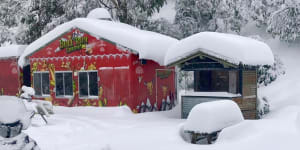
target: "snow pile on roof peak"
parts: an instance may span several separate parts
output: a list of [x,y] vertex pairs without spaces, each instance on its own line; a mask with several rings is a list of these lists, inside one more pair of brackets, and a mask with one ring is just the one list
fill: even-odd
[[130,25],[118,22],[112,21],[94,19],[82,18],[78,18],[71,21],[58,26],[54,29],[38,39],[29,45],[21,56],[19,60],[19,66],[25,66],[25,58],[57,38],[63,34],[76,28],[89,33],[98,38],[103,38],[130,49],[138,53],[140,59],[148,59],[153,60],[157,62],[161,65],[163,65],[166,52],[171,45],[175,44],[178,40],[158,33],[147,31],[141,30],[137,28]]
[[198,104],[192,108],[190,112],[186,122],[184,125],[184,130],[187,131],[192,131],[196,133],[210,133],[221,130],[232,125],[242,122],[244,119],[240,109],[236,103],[234,101],[230,100],[217,100],[219,101],[206,102]]
[[28,45],[8,45],[10,46],[0,47],[0,58],[16,57],[19,57],[23,52],[27,46]]
[[237,65],[241,64],[253,66],[260,65],[272,65],[274,62],[274,57],[270,47],[266,44],[257,40],[237,35],[221,33],[213,32],[200,32],[202,33],[195,34],[191,36],[181,40],[177,43],[172,46],[168,51],[165,58],[165,65],[169,65],[176,62],[200,52],[204,53]]
[[112,20],[112,18],[110,14],[107,9],[103,8],[96,8],[92,10],[88,13],[87,18],[92,19],[99,19],[108,20]]

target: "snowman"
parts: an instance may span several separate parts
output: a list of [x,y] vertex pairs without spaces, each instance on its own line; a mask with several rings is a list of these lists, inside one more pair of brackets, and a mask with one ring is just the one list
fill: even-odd
[[26,134],[22,132],[22,130],[26,130],[29,126],[31,122],[31,118],[33,117],[34,113],[35,112],[29,111],[28,112],[24,104],[21,99],[14,97],[6,96],[2,96],[0,102],[0,150],[38,150],[40,149],[35,141],[32,139]]

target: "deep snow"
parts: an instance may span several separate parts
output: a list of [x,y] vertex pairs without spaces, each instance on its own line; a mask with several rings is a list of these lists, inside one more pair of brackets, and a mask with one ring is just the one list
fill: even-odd
[[250,38],[242,36],[230,34],[221,33],[213,32],[201,32],[196,34],[195,34],[181,40],[175,44],[171,46],[166,54],[165,59],[165,65],[169,65],[187,57],[190,57],[200,52],[204,53],[229,62],[237,65],[241,64],[254,66],[259,65],[272,65],[274,62],[274,58],[271,50],[269,46],[263,42]]
[[277,150],[298,150],[300,146],[299,140],[300,136],[299,122],[300,103],[299,99],[300,95],[299,88],[300,90],[300,69],[297,68],[300,63],[300,50],[297,46],[293,47],[288,47],[274,40],[270,40],[274,53],[280,55],[287,69],[286,75],[281,77],[267,87],[259,88],[258,94],[262,96],[267,96],[271,105],[271,112],[264,119],[258,120],[247,120],[223,130],[215,144],[211,145],[193,145],[185,142],[181,136],[182,127],[186,120],[180,119],[180,111],[178,106],[173,110],[165,112],[150,112],[139,114],[132,114],[127,107],[111,107],[107,108],[85,107],[77,107],[73,108],[61,107],[54,107],[55,114],[48,118],[49,124],[45,125],[42,119],[38,115],[33,118],[32,125],[26,132],[37,141],[42,150],[50,150],[54,149],[59,150],[69,149],[76,150],[86,149],[93,150],[125,150],[129,149],[133,150],[137,149],[154,150],[166,149],[179,150],[185,149],[194,150],[249,150],[264,150],[268,149]]

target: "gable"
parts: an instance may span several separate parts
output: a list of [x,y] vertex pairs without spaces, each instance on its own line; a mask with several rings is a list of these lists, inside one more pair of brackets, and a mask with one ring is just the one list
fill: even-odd
[[98,55],[117,54],[128,53],[128,50],[119,46],[115,43],[105,39],[99,38],[97,38],[94,36],[77,28],[78,29],[73,29],[70,31],[64,33],[48,43],[47,44],[36,51],[29,55],[30,58],[34,58],[57,57],[63,57],[91,55]]
[[170,65],[171,66],[179,65],[183,70],[196,70],[215,69],[229,69],[238,68],[239,66],[228,62],[218,58],[199,52],[186,58],[176,62]]

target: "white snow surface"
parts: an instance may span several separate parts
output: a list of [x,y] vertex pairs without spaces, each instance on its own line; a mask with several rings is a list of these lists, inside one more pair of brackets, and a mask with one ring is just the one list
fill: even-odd
[[[299,121],[300,103],[300,71],[299,67],[300,61],[300,45],[291,46],[290,44],[284,44],[276,40],[266,41],[271,46],[273,53],[279,55],[283,62],[286,68],[286,75],[282,76],[268,86],[258,88],[258,95],[267,97],[270,103],[270,112],[265,118],[258,120],[246,120],[240,123],[227,128],[223,129],[216,143],[209,145],[201,145],[191,144],[183,140],[182,135],[182,127],[186,121],[185,119],[180,119],[180,102],[173,110],[164,112],[150,112],[138,114],[132,114],[127,107],[76,107],[72,108],[54,106],[55,114],[48,119],[49,124],[45,125],[41,117],[36,115],[33,119],[31,128],[25,131],[31,137],[36,140],[41,149],[46,150],[63,150],[67,149],[78,150],[86,149],[91,150],[166,150],[170,149],[175,150],[251,150],[299,150],[300,145],[299,141],[300,137]],[[249,33],[253,34],[255,32],[251,31]]]
[[92,10],[88,13],[87,18],[94,19],[112,19],[111,16],[107,10],[108,9],[102,8],[96,8]]
[[249,38],[241,36],[230,34],[221,33],[213,32],[201,32],[181,40],[177,43],[170,47],[166,55],[165,60],[165,65],[169,65],[175,62],[200,52],[219,58],[226,61],[237,65],[241,63],[247,65],[253,66],[260,65],[272,65],[274,62],[274,57],[272,52],[269,46],[262,42]]
[[13,123],[20,120],[23,124],[23,128],[26,130],[30,123],[30,115],[32,114],[29,110],[28,112],[23,102],[21,101],[23,100],[16,97],[10,96],[0,96],[0,123],[5,123],[5,124],[9,123]]
[[121,45],[131,49],[135,51],[139,54],[139,59],[148,59],[153,60],[157,62],[161,65],[165,64],[164,63],[164,58],[167,51],[169,47],[179,40],[164,35],[148,31],[141,30],[137,28],[120,22],[110,21],[95,19],[82,18],[78,18],[68,22],[60,25],[48,33],[38,39],[29,45],[21,56],[19,60],[19,66],[24,66],[26,57],[30,55],[48,43],[64,33],[72,29],[77,28],[82,30],[88,32],[94,36],[107,39]]
[[244,119],[240,109],[236,103],[234,101],[230,100],[219,100],[221,101],[206,102],[198,104],[192,108],[183,129],[187,131],[198,133],[212,133],[221,130],[225,128],[239,123],[243,121]]
[[0,47],[0,58],[16,57],[19,57],[23,52],[27,46],[28,45],[8,45],[10,46]]

